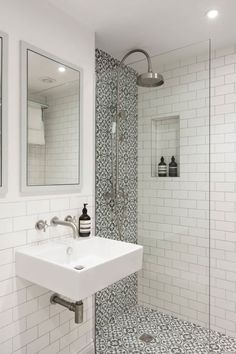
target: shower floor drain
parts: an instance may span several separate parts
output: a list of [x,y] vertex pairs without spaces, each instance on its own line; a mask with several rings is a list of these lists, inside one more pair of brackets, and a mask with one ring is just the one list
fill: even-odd
[[140,340],[146,343],[152,343],[150,342],[155,341],[155,338],[152,336],[148,334],[145,333],[143,334],[139,337]]

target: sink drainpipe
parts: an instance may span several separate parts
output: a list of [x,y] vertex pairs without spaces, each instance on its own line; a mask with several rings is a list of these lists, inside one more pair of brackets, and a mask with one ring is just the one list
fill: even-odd
[[81,301],[74,302],[70,302],[60,297],[58,294],[54,293],[51,297],[50,299],[50,303],[53,304],[58,304],[66,308],[75,313],[75,323],[78,324],[83,322],[83,302]]

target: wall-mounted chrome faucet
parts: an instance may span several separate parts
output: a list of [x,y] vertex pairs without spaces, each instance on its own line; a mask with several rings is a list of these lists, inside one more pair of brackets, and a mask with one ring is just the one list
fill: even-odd
[[51,219],[50,223],[52,226],[56,226],[58,225],[70,227],[73,231],[73,238],[75,239],[79,237],[79,232],[78,228],[76,224],[71,216],[68,216],[64,219],[66,220],[61,220],[56,216]]

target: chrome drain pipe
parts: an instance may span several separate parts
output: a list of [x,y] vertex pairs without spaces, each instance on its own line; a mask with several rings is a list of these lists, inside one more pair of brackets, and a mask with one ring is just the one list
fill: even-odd
[[74,302],[70,302],[60,297],[58,294],[54,293],[50,298],[50,303],[53,304],[58,304],[66,308],[75,313],[75,323],[78,324],[83,322],[83,302],[81,301]]

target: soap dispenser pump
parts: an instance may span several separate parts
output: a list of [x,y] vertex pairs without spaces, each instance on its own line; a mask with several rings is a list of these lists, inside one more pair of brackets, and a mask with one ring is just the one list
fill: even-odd
[[82,210],[82,214],[79,218],[79,235],[82,237],[88,237],[90,235],[91,231],[91,219],[89,215],[87,214],[87,210],[86,206],[89,204],[85,203],[84,206],[84,208]]
[[176,157],[172,156],[171,161],[169,164],[169,177],[177,177],[177,164],[175,160],[175,158]]
[[164,157],[162,156],[159,164],[158,165],[158,176],[161,177],[167,177],[167,166],[164,160]]

